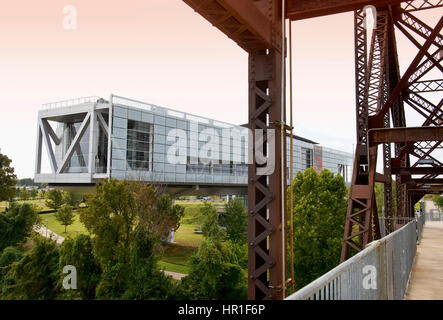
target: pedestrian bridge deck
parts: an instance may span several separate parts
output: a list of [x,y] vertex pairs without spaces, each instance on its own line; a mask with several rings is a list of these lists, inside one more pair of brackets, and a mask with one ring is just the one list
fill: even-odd
[[443,300],[443,221],[427,221],[424,227],[420,243],[417,247],[417,253],[413,267],[409,285],[406,294],[405,299],[410,300]]

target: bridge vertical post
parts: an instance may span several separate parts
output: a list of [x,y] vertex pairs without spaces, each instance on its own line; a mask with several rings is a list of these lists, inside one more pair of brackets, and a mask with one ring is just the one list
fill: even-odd
[[[285,175],[281,168],[281,160],[285,158],[286,152],[281,153],[281,135],[286,133],[280,130],[281,114],[281,89],[284,84],[281,80],[282,68],[282,53],[275,49],[269,49],[249,53],[249,122],[248,126],[252,136],[249,142],[250,158],[248,172],[248,211],[249,215],[248,224],[248,298],[254,300],[268,299],[279,300],[283,298],[282,291],[285,279],[282,279],[282,255],[285,250],[282,246],[282,228],[287,227],[281,225],[282,217],[285,213],[285,208],[282,208],[281,199],[286,196],[281,191],[281,182]],[[267,8],[266,14],[273,23],[276,31],[281,32],[281,15],[279,9],[278,0],[263,1],[261,8]],[[255,150],[263,148],[263,153],[268,155],[268,163],[264,164],[258,163]],[[257,170],[270,165],[271,158],[274,158],[273,169],[267,174],[258,174]],[[263,130],[263,143],[256,140],[257,130]],[[270,153],[276,156],[269,157]]]

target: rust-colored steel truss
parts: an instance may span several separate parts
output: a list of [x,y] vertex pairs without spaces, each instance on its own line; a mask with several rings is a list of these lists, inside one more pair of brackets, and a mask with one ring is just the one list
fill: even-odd
[[[375,182],[382,182],[384,186],[384,205],[386,218],[407,217],[413,216],[413,204],[426,193],[442,190],[442,163],[431,153],[441,146],[442,137],[433,135],[426,128],[442,126],[442,101],[434,102],[424,95],[443,91],[443,80],[428,77],[431,70],[442,70],[442,19],[434,28],[416,18],[415,12],[443,6],[443,0],[285,0],[285,19],[299,20],[355,10],[356,115],[357,143],[341,260],[345,260],[355,252],[361,251],[369,242],[381,236],[374,191]],[[280,138],[282,134],[280,128],[281,110],[282,66],[282,27],[281,0],[182,0],[249,53],[249,127],[254,135],[249,143],[255,145],[255,129],[263,129],[263,140],[269,139],[271,129],[275,129],[275,150],[263,150],[275,154],[275,171],[270,175],[257,175],[257,170],[260,166],[252,153],[248,176],[249,182],[248,203],[249,223],[248,229],[249,257],[249,299],[283,299],[282,290],[286,279],[282,279],[282,257],[285,250],[282,246],[282,217],[285,213],[281,203],[283,196],[280,186],[282,179],[286,182],[285,175],[278,164],[287,157],[281,150]],[[395,35],[395,28],[404,34],[418,49],[418,53],[404,74],[400,75]],[[406,127],[405,104],[424,117],[424,131],[414,139],[414,134]],[[370,4],[377,8],[377,27],[368,38],[364,23],[365,15],[362,8]],[[376,173],[377,152],[379,143],[383,149],[383,173]],[[391,232],[398,226],[393,219],[387,219],[386,231]],[[433,160],[431,167],[421,167],[420,160]],[[392,175],[395,175],[396,191],[394,195]],[[406,131],[388,131],[392,126]]]
[[[443,118],[441,95],[436,92],[441,92],[443,80],[441,76],[443,71],[441,63],[443,52],[441,31],[443,24],[443,18],[432,28],[414,15],[414,11],[429,9],[442,6],[443,1],[408,1],[404,3],[377,8],[377,26],[368,42],[367,32],[363,26],[365,14],[362,10],[355,12],[355,22],[357,98],[357,147],[342,249],[341,262],[360,251],[375,238],[380,236],[378,221],[377,205],[383,205],[375,203],[374,182],[384,183],[384,216],[386,220],[386,233],[391,232],[406,222],[405,217],[414,217],[414,204],[427,193],[439,193],[442,189],[441,179],[437,178],[443,173],[442,163],[431,153],[441,146],[443,138],[442,122]],[[400,75],[395,37],[395,30],[402,34],[418,49],[418,53],[402,76]],[[405,112],[405,106],[409,106],[424,118],[421,128],[407,127]],[[383,175],[376,172],[378,144],[383,144]],[[394,210],[391,175],[396,176],[396,205]],[[390,144],[394,145],[394,155],[391,154]],[[429,166],[422,166],[423,162]]]

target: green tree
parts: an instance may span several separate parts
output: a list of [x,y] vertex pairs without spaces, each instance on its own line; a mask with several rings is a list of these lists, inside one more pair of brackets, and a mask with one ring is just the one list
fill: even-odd
[[34,199],[38,196],[38,190],[34,188],[32,189],[31,189],[30,193],[30,197]]
[[376,199],[377,209],[378,215],[381,217],[383,215],[384,197],[384,188],[382,183],[375,183],[374,190]]
[[90,233],[95,235],[95,249],[102,263],[110,261],[115,263],[120,259],[127,261],[132,232],[136,221],[137,215],[134,194],[130,192],[129,182],[125,180],[119,181],[113,179],[106,180],[101,184],[96,185],[96,194],[87,198],[87,208],[80,209],[80,219]]
[[[375,185],[374,189],[375,193],[377,207],[377,211],[379,216],[383,216],[383,209],[385,205],[384,200],[384,185],[385,184],[376,182]],[[395,198],[396,190],[396,186],[395,181],[393,181],[391,187],[392,185],[392,205],[393,211],[395,211],[396,201],[396,196]],[[386,213],[386,209],[385,207],[385,211]]]
[[0,153],[0,201],[8,201],[12,199],[16,193],[15,187],[17,183],[17,177],[14,172],[14,168],[9,165],[11,165],[11,161],[7,156]]
[[437,205],[442,211],[443,209],[443,194],[441,195],[433,195],[432,199],[436,206]]
[[246,299],[247,295],[247,279],[245,273],[240,266],[237,257],[227,242],[223,242],[218,239],[210,238],[205,238],[201,243],[197,252],[190,260],[190,266],[191,270],[188,276],[182,279],[181,292],[182,297],[188,299],[211,300],[217,300]]
[[13,203],[8,211],[4,213],[0,213],[0,253],[4,248],[22,243],[30,236],[33,226],[39,222],[39,218],[34,207],[26,203],[21,205]]
[[227,235],[220,227],[219,214],[214,206],[210,202],[205,202],[200,209],[202,216],[202,232],[204,237],[209,238],[223,239]]
[[235,242],[231,240],[227,240],[228,244],[233,254],[237,257],[237,261],[241,268],[247,272],[248,266],[248,247],[247,243],[243,243]]
[[236,243],[231,239],[227,240],[226,232],[220,228],[220,216],[214,206],[207,202],[200,208],[203,220],[202,229],[204,239],[200,244],[197,253],[190,258],[190,266],[191,270],[188,276],[183,279],[179,290],[181,297],[189,299],[202,299],[209,300],[214,299],[218,300],[223,299],[245,299],[247,295],[247,283],[246,274],[243,269],[247,267],[247,248],[246,244]]
[[243,203],[240,199],[236,198],[228,202],[225,206],[225,213],[220,216],[220,224],[226,228],[228,238],[234,242],[245,243],[247,240],[247,233],[248,219],[246,209]]
[[39,198],[43,199],[45,196],[45,192],[42,188],[42,190],[40,190],[38,194]]
[[109,260],[118,260],[121,256],[126,262],[129,257],[129,247],[131,243],[131,238],[134,233],[135,227],[138,226],[147,232],[153,234],[159,240],[164,240],[170,231],[178,228],[180,219],[183,215],[183,208],[179,206],[173,206],[170,197],[166,195],[157,196],[155,191],[151,186],[134,181],[119,181],[113,179],[104,181],[101,185],[96,185],[96,194],[87,199],[87,208],[80,209],[80,218],[90,233],[96,235],[96,247],[99,252],[99,256]]
[[158,260],[155,250],[156,239],[153,233],[147,232],[142,228],[139,227],[135,232],[134,237],[134,242],[131,248],[130,264],[132,267],[128,276],[128,280],[125,291],[122,298],[126,300],[165,299],[169,299],[174,298],[173,293],[175,289],[172,278],[165,275],[159,268],[157,264]]
[[58,277],[58,265],[59,255],[57,245],[53,240],[45,238],[39,235],[34,235],[33,240],[34,244],[31,250],[25,253],[22,259],[17,262],[14,262],[5,277],[6,284],[3,289],[2,296],[3,299],[16,299],[21,300],[25,299],[38,300],[47,300],[54,299],[57,293],[56,289],[56,285]]
[[46,200],[45,202],[46,206],[56,211],[62,206],[63,202],[63,192],[60,190],[54,189],[46,192]]
[[74,219],[73,208],[67,204],[63,204],[56,213],[55,216],[57,220],[58,221],[63,225],[65,226],[65,234],[67,231],[67,226],[68,226],[74,223]]
[[[176,228],[180,216],[183,212],[183,208],[172,206],[171,200],[163,196],[158,196],[151,187],[140,182],[110,180],[106,179],[101,185],[97,185],[95,195],[87,197],[87,208],[80,209],[80,218],[90,233],[94,235],[94,253],[99,261],[102,272],[100,281],[96,289],[96,298],[101,299],[118,299],[122,298],[139,299],[160,299],[170,296],[168,292],[172,287],[170,279],[159,273],[160,269],[157,264],[156,252],[158,253],[159,244],[169,228]],[[160,217],[162,212],[166,217]]]
[[295,282],[297,288],[301,288],[339,264],[347,205],[347,191],[344,180],[340,175],[335,175],[325,168],[319,175],[315,170],[310,168],[303,172],[298,172],[293,182],[294,231]]
[[7,247],[2,251],[4,252],[0,252],[0,297],[1,297],[3,289],[7,284],[7,282],[5,278],[7,273],[8,273],[11,268],[12,263],[19,261],[22,257],[23,256],[23,252],[20,248],[11,246],[12,247]]
[[20,199],[25,201],[29,199],[30,197],[30,192],[26,189],[25,185],[20,191]]
[[170,196],[166,194],[156,195],[156,191],[149,185],[136,182],[132,182],[130,185],[135,198],[135,205],[139,224],[143,226],[144,230],[158,236],[158,239],[162,241],[166,239],[171,231],[176,231],[180,225],[180,221],[184,214],[184,208],[178,205],[173,205]]
[[[95,298],[95,291],[101,277],[101,271],[100,266],[93,252],[93,242],[90,236],[81,234],[73,240],[74,239],[66,239],[60,247],[59,270],[60,276],[58,286],[63,293],[61,298],[66,299],[76,299],[91,300]],[[77,290],[65,290],[61,289],[63,279],[66,275],[62,273],[64,265],[72,265],[76,267],[77,271]]]
[[81,197],[81,195],[76,193],[77,194],[75,194],[71,192],[67,191],[63,193],[63,203],[68,205],[74,208],[77,208],[81,202],[82,195]]

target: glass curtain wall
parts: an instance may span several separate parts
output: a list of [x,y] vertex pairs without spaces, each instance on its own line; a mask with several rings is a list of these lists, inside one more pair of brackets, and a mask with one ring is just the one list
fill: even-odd
[[127,143],[127,157],[128,169],[133,170],[152,171],[152,152],[153,138],[152,125],[148,123],[137,121],[132,120],[128,120]]
[[[87,127],[78,145],[75,149],[66,169],[66,173],[88,173],[89,153],[89,131]],[[65,152],[68,150],[81,126],[81,122],[75,122],[73,123],[67,123],[66,128],[68,136],[67,147]]]

